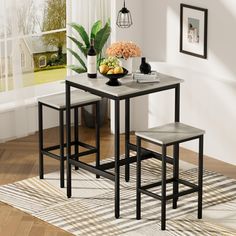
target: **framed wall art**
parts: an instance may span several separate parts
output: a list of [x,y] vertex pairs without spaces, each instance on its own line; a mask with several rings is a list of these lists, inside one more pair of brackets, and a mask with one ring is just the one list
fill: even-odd
[[180,52],[194,56],[206,59],[207,57],[207,26],[208,10],[206,9],[194,6],[187,5],[185,4],[181,4],[180,7]]

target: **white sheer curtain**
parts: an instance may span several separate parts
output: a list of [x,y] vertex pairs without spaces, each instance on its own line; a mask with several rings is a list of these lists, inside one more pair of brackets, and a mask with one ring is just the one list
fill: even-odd
[[[0,112],[4,113],[8,110],[9,114],[8,119],[0,119],[0,142],[4,142],[9,136],[17,138],[28,135],[29,131],[29,117],[27,113],[26,104],[28,98],[33,96],[33,89],[27,90],[23,88],[26,84],[28,85],[33,84],[33,75],[32,56],[29,50],[27,51],[26,39],[23,30],[31,20],[23,17],[27,17],[27,11],[22,15],[22,9],[28,5],[31,0],[0,0],[0,75]],[[32,65],[27,68],[27,64]]]
[[[83,25],[86,30],[86,31],[90,33],[90,30],[94,22],[98,20],[102,20],[103,24],[104,25],[106,21],[110,18],[111,14],[110,12],[111,0],[68,0],[67,11],[68,18],[67,19],[68,22],[75,22],[79,24]],[[68,56],[68,64],[74,64],[78,63],[69,53]],[[72,48],[76,51],[76,47],[68,40],[68,47]],[[70,27],[68,27],[67,34],[72,35],[70,34],[74,34],[74,32],[72,32]]]

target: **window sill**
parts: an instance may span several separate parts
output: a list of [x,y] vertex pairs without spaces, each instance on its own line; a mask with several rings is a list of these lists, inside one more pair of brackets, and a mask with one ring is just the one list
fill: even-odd
[[64,92],[65,90],[65,85],[64,80],[60,80],[60,81],[53,82],[45,84],[37,85],[7,92],[0,93],[0,114],[4,113],[18,109],[23,106],[26,107],[31,107],[36,105],[37,103],[37,98],[43,96],[57,93]]

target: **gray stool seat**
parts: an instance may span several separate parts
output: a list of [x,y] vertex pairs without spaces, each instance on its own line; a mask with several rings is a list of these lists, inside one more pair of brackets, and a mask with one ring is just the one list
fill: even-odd
[[[196,192],[198,193],[198,219],[202,219],[202,196],[203,174],[203,138],[205,131],[182,123],[176,122],[152,128],[145,131],[139,131],[135,133],[137,138],[137,168],[136,177],[137,181],[136,190],[136,217],[138,220],[141,219],[141,193],[157,199],[161,201],[161,229],[165,231],[166,225],[166,201],[172,199],[173,201],[173,209],[177,209],[177,202],[179,197]],[[184,179],[179,179],[179,144],[187,141],[194,140],[199,139],[199,152],[198,156],[199,160],[198,165],[198,184],[192,183]],[[153,143],[161,147],[161,153],[155,153],[154,151],[150,152],[155,154],[162,163],[161,172],[161,181],[149,184],[141,185],[141,163],[142,155],[146,155],[145,153],[149,154],[147,149],[142,149],[141,141],[143,140]],[[167,159],[169,163],[173,164],[173,177],[166,179],[166,167]],[[173,193],[166,196],[166,185],[169,183],[173,183]],[[173,159],[167,156],[167,147],[173,145]],[[156,194],[150,189],[161,186],[161,195]],[[188,187],[189,188],[179,191],[179,183]]]
[[145,131],[138,131],[134,134],[142,138],[161,145],[165,144],[166,145],[171,145],[172,143],[179,142],[183,142],[191,138],[191,139],[198,136],[202,135],[206,132],[205,131],[185,124],[176,122],[177,123],[171,123],[149,129]]
[[[76,90],[71,92],[71,105],[72,107],[76,106],[80,106],[86,104],[87,104],[102,100],[101,99],[101,98],[97,96],[90,93]],[[56,108],[57,109],[66,109],[65,100],[66,102],[65,93],[60,93],[58,94],[54,94],[38,98],[38,102],[40,102],[45,105]]]
[[[64,149],[66,146],[64,139],[64,113],[66,109],[66,93],[59,93],[38,98],[38,114],[39,136],[39,175],[40,179],[44,179],[44,156],[47,156],[56,159],[60,161],[60,187],[64,188],[64,161],[66,160],[66,156],[64,154]],[[88,155],[96,153],[96,167],[100,166],[100,143],[99,139],[100,134],[99,127],[99,106],[101,98],[97,96],[87,92],[75,90],[71,92],[71,108],[74,112],[74,141],[71,143],[74,147],[74,151],[73,158],[75,161],[79,161],[79,157]],[[95,120],[96,134],[96,143],[95,147],[83,142],[79,141],[79,136],[78,117],[79,107],[87,106],[92,104],[95,106],[96,122]],[[59,145],[44,147],[43,130],[43,107],[47,107],[59,111]],[[87,150],[79,152],[79,146],[81,146]],[[60,149],[59,155],[52,151]],[[75,165],[75,169],[78,170],[78,166]],[[97,178],[100,177],[96,174]]]

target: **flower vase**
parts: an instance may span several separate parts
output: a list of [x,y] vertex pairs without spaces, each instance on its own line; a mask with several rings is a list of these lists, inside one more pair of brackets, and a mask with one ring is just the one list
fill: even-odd
[[132,67],[133,69],[133,59],[134,58],[130,57],[127,59],[121,58],[119,59],[121,63],[121,66],[128,70],[128,74],[131,74],[133,71]]

